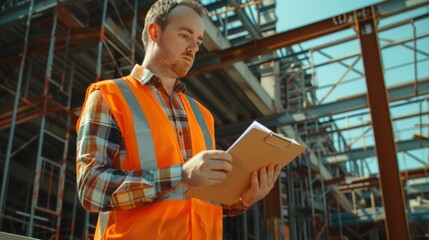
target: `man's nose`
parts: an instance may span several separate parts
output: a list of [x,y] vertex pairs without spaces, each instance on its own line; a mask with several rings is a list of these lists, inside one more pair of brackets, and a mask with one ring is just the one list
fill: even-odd
[[199,51],[199,45],[197,41],[193,40],[192,42],[191,40],[191,44],[188,48],[188,52],[192,53],[193,54],[194,54]]

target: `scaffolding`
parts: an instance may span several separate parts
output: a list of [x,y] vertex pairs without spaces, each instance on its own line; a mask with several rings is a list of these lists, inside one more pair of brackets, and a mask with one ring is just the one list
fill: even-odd
[[[33,1],[23,1],[15,5],[3,6],[19,11],[27,10],[25,36],[20,66],[14,63],[14,59],[4,59],[5,63],[2,73],[2,92],[15,97],[14,102],[2,97],[1,131],[9,130],[9,136],[4,160],[1,201],[1,221],[2,229],[15,229],[16,233],[43,239],[87,239],[94,231],[94,216],[83,212],[82,208],[78,207],[76,191],[68,191],[64,188],[75,189],[75,173],[74,153],[68,153],[75,148],[69,142],[75,142],[74,125],[79,113],[79,106],[72,106],[73,92],[82,91],[83,85],[81,79],[86,73],[75,74],[76,66],[82,64],[70,48],[81,41],[93,41],[95,37],[84,30],[85,23],[78,21],[77,15],[81,14],[81,6],[73,3],[51,1],[52,6],[49,11],[52,15],[45,20],[33,17],[43,6]],[[115,2],[102,1],[102,18],[100,22],[98,48],[95,69],[95,80],[122,74],[124,69],[129,70],[134,65],[138,6],[138,1],[134,1],[132,5],[128,4],[131,19],[124,19],[132,23],[125,26]],[[8,184],[12,176],[15,180],[19,175],[33,179],[23,183],[22,189],[11,189]],[[25,139],[15,139],[15,130],[23,126],[31,129]],[[31,36],[39,44],[47,48],[34,49],[29,41],[30,31],[36,29],[38,36]],[[117,14],[121,28],[110,18],[106,17],[108,5]],[[20,152],[33,152],[32,159],[20,160]],[[18,201],[14,198],[23,196],[26,200],[18,206],[13,203]],[[10,75],[4,75],[9,72],[18,73],[18,78],[15,82]],[[65,197],[71,208],[63,209]],[[10,32],[19,32],[12,22]],[[75,77],[79,80],[79,86],[74,86]],[[80,215],[84,216],[84,221],[78,221]],[[98,3],[94,3],[94,8],[98,8]],[[27,54],[30,47],[32,54]]]

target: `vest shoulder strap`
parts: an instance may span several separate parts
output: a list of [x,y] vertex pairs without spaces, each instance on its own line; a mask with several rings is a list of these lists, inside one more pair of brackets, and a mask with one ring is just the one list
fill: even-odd
[[189,102],[196,118],[199,125],[201,129],[204,134],[204,137],[206,145],[206,149],[212,149],[213,147],[212,137],[210,136],[210,132],[207,125],[206,121],[202,112],[198,105],[197,101],[188,95],[185,95]]

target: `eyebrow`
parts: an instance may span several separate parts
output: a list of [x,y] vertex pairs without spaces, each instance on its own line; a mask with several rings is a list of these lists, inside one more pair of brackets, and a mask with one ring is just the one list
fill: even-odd
[[[184,27],[180,27],[179,30],[179,31],[182,30],[189,32],[189,33],[194,34],[194,31],[187,27],[183,26]],[[203,36],[199,36],[197,37],[202,43],[204,39]]]

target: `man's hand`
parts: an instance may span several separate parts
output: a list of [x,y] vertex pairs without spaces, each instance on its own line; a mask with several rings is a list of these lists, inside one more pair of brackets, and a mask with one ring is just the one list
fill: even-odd
[[249,207],[265,197],[271,190],[276,182],[279,175],[281,171],[281,165],[270,164],[266,167],[261,168],[257,171],[252,172],[251,177],[251,182],[250,186],[242,195],[241,200],[245,207]]
[[224,151],[218,150],[207,150],[199,153],[187,161],[183,166],[183,178],[182,182],[189,187],[201,187],[213,185],[221,182],[225,179],[227,175],[232,169],[232,156],[228,153]]

